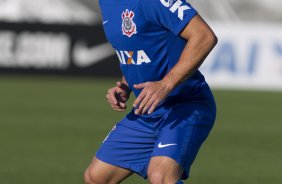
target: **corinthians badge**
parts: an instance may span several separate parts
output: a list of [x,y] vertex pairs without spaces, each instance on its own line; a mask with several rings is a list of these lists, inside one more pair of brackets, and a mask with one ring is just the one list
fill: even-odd
[[123,35],[125,35],[129,37],[130,37],[134,34],[137,34],[137,29],[136,25],[133,20],[133,19],[135,15],[133,11],[129,11],[127,8],[122,14],[122,29]]

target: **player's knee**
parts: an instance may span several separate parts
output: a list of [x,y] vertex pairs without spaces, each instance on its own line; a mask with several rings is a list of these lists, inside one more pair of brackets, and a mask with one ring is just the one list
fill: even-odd
[[168,173],[165,171],[164,170],[152,169],[152,170],[148,172],[148,178],[151,184],[173,184],[177,183],[177,177]]
[[84,173],[84,183],[87,184],[92,184],[89,173],[89,169],[87,168]]
[[164,184],[165,180],[165,178],[164,174],[158,171],[153,171],[149,173],[148,172],[148,177],[151,184]]
[[104,184],[108,183],[106,182],[102,179],[104,177],[98,176],[98,174],[95,174],[97,173],[90,170],[92,169],[88,168],[84,173],[84,180],[85,184]]
[[95,177],[92,173],[91,175],[91,172],[89,168],[84,172],[84,180],[85,184],[102,184],[101,181],[97,181],[96,176]]

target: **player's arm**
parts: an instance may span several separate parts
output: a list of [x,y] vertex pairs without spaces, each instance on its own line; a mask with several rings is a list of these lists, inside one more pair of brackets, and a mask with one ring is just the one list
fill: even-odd
[[211,29],[203,19],[198,15],[196,15],[181,33],[181,37],[188,40],[185,49],[184,49],[178,62],[172,69],[164,78],[163,81],[172,89],[179,84],[184,81],[191,76],[194,72],[198,70],[198,69],[210,52],[213,49],[217,42],[217,38]]
[[134,87],[138,89],[143,89],[139,96],[132,105],[139,108],[134,112],[137,114],[143,114],[148,111],[149,114],[152,113],[158,104],[167,97],[170,92],[179,84],[184,81],[192,75],[200,66],[213,48],[217,42],[217,38],[211,29],[202,18],[197,14],[184,29],[181,33],[180,36],[188,41],[184,49],[178,62],[165,77],[161,81],[153,82],[149,82],[136,85]]
[[121,112],[125,111],[126,107],[126,103],[129,98],[131,91],[126,80],[124,76],[123,76],[121,80],[122,81],[117,82],[115,87],[109,89],[107,93],[106,97],[108,101],[108,102],[113,109],[117,111]]

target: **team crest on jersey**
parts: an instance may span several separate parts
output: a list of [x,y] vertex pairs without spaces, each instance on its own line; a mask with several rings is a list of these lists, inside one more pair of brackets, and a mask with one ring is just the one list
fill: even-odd
[[130,37],[135,34],[137,34],[137,29],[136,25],[133,20],[133,19],[135,15],[136,14],[132,11],[129,11],[127,8],[122,14],[122,29],[123,35],[125,35],[129,37]]

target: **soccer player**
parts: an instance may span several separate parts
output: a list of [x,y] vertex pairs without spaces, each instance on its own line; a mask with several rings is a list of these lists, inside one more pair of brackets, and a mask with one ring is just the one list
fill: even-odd
[[99,0],[102,14],[104,30],[108,40],[116,51],[123,75],[122,80],[114,87],[108,90],[107,97],[108,102],[114,110],[123,112],[127,107],[126,103],[132,90],[136,98],[131,111],[121,121],[116,124],[104,141],[93,160],[85,172],[85,184],[114,184],[119,183],[134,173],[148,179],[151,184],[171,184],[180,183],[189,176],[190,167],[196,156],[202,143],[204,142],[213,126],[216,114],[215,100],[203,76],[198,70],[202,63],[216,44],[217,38],[211,29],[191,5],[184,0]]

